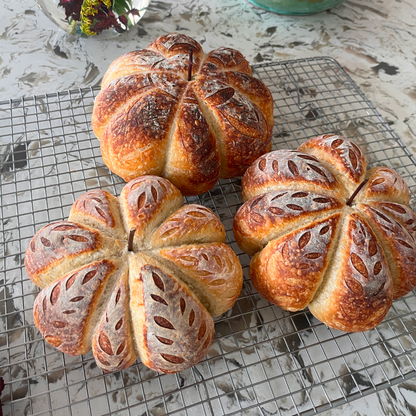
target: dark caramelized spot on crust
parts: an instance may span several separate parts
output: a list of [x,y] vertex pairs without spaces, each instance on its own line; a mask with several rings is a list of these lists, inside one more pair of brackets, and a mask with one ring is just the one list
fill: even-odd
[[120,345],[117,350],[116,352],[116,356],[117,355],[121,354],[124,349],[125,349],[126,341],[124,340]]
[[116,331],[120,329],[123,324],[123,318],[121,318],[117,323],[115,326],[115,329]]
[[110,339],[102,332],[101,332],[98,339],[98,343],[102,350],[109,355],[113,355],[113,351],[111,345]]
[[82,284],[86,284],[88,282],[96,275],[97,271],[98,270],[93,270],[89,272],[85,275],[85,276],[82,282]]
[[153,294],[151,294],[151,298],[155,301],[157,302],[165,305],[168,306],[167,302],[161,297],[157,295]]
[[332,201],[328,198],[322,197],[317,197],[319,198],[314,198],[313,201],[319,203],[329,203]]
[[330,227],[327,225],[323,227],[320,231],[320,235],[324,235],[325,234],[329,231]]
[[60,294],[60,290],[61,282],[60,282],[56,284],[51,293],[50,298],[50,303],[54,306],[58,299]]
[[358,161],[356,156],[353,150],[350,150],[349,153],[349,157],[352,165],[354,169],[356,169],[358,165]]
[[82,300],[83,298],[84,300],[84,296],[77,296],[79,297],[75,297],[71,299],[70,298],[70,302],[78,302]]
[[309,242],[311,238],[311,234],[309,231],[305,233],[300,237],[299,242],[298,244],[300,249],[303,249]]
[[164,291],[165,290],[163,281],[162,280],[158,274],[154,272],[152,272],[152,274],[153,280],[156,286],[162,291]]
[[297,165],[291,160],[289,160],[288,163],[288,167],[291,173],[295,176],[299,176],[299,171]]
[[[294,194],[292,194],[293,199],[294,198],[301,198],[306,197],[310,194],[306,192],[298,192]],[[326,201],[329,202],[329,200]]]
[[203,321],[202,321],[198,334],[198,340],[201,340],[204,336],[206,332],[206,324],[205,320]]
[[41,237],[41,243],[45,246],[47,247],[51,247],[51,242],[47,239],[45,237]]
[[70,276],[66,282],[66,290],[68,291],[71,287],[75,281],[76,279],[76,274],[72,274],[74,275]]
[[84,237],[85,236],[75,235],[68,235],[67,237],[72,240],[75,241],[80,242],[84,242],[84,243],[89,241],[88,238]]
[[298,211],[303,211],[303,208],[298,205],[294,204],[287,204],[287,207],[293,210]]
[[155,335],[158,340],[162,343],[166,345],[171,345],[175,342],[171,340],[166,338]]
[[138,198],[137,203],[137,207],[139,211],[142,209],[145,204],[146,200],[146,194],[144,191],[143,194],[142,192]]
[[154,319],[155,323],[160,326],[167,329],[175,330],[174,326],[165,318],[164,318],[160,316],[155,316]]
[[158,195],[156,190],[154,186],[151,186],[151,191],[153,198],[154,202],[157,202]]
[[189,316],[189,326],[192,326],[194,322],[195,318],[195,313],[193,309],[192,309]]
[[182,315],[183,315],[186,307],[186,303],[184,299],[182,297],[180,300],[180,306]]
[[121,289],[118,289],[118,291],[115,299],[115,303],[116,305],[119,301],[121,294]]
[[377,248],[377,244],[375,240],[373,239],[372,238],[369,242],[369,253],[370,257],[375,256],[373,255],[377,254],[378,249]]
[[186,361],[182,358],[177,356],[166,354],[160,354],[165,360],[171,363],[176,364],[181,364]]
[[351,253],[350,259],[355,269],[363,276],[368,279],[369,276],[368,271],[363,261],[357,254],[353,253]]
[[348,288],[349,289],[354,293],[358,295],[362,295],[363,291],[363,289],[361,285],[358,281],[351,277],[350,278],[345,280],[345,283]]
[[53,228],[52,231],[67,231],[72,229],[76,229],[78,227],[75,225],[70,225],[62,224],[64,225],[59,225]]
[[[331,143],[331,147],[335,149],[336,148],[340,146],[341,146],[344,141],[341,139],[337,139],[335,140]],[[325,139],[326,137],[327,136],[322,137]],[[331,137],[330,135],[329,137]]]

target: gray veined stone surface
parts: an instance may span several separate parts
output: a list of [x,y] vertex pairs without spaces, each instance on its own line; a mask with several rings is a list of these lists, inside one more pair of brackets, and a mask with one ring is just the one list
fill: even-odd
[[[317,56],[330,56],[340,63],[416,157],[416,2],[412,0],[351,0],[329,11],[306,17],[279,16],[255,7],[244,0],[204,0],[153,1],[144,17],[133,30],[116,38],[103,40],[99,38],[82,39],[73,37],[58,29],[40,12],[33,0],[0,0],[0,101],[16,98],[99,85],[102,78],[110,63],[120,55],[131,50],[144,48],[153,39],[164,33],[176,31],[186,33],[198,40],[206,51],[221,46],[228,46],[241,50],[251,63],[257,63]],[[361,398],[325,412],[325,416],[352,415],[405,415],[416,414],[416,380],[408,380],[375,394]],[[92,394],[113,389],[116,395],[119,376],[112,379],[113,386],[103,387],[98,379],[88,384]],[[159,389],[159,383],[150,377],[144,384],[145,393]],[[124,385],[138,381],[134,370],[123,373]],[[50,355],[50,368],[62,366],[60,355]],[[64,386],[58,371],[51,374],[49,382]],[[85,377],[96,375],[96,371],[85,365]],[[69,393],[84,401],[85,390]],[[65,364],[77,363],[79,359],[68,357]],[[246,378],[235,379],[235,385],[244,385]],[[36,394],[36,383],[30,386],[32,394]],[[100,413],[100,402],[94,402],[95,409]],[[231,361],[231,365],[239,366],[239,361]],[[233,345],[223,345],[223,348],[233,349]],[[365,386],[367,381],[363,379],[359,384]],[[140,400],[140,392],[135,392],[136,398]],[[216,394],[210,391],[201,395]],[[279,394],[279,386],[274,393]],[[254,368],[252,379],[256,374]]]

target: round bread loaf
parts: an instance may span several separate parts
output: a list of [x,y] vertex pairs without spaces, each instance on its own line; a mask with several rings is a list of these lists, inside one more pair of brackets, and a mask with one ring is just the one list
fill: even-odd
[[298,311],[308,306],[313,315],[330,327],[348,332],[364,331],[373,328],[381,322],[391,307],[392,301],[408,293],[416,285],[416,216],[409,207],[409,191],[402,177],[395,171],[386,167],[375,167],[366,172],[367,162],[362,151],[355,143],[341,136],[325,135],[310,139],[296,150],[279,150],[260,157],[246,172],[242,181],[244,203],[234,218],[234,232],[237,243],[247,253],[253,256],[249,272],[254,286],[265,299],[289,311]]
[[212,344],[214,333],[213,317],[220,315],[232,307],[242,288],[242,269],[237,257],[225,241],[225,231],[220,219],[209,209],[199,205],[184,205],[180,191],[165,179],[152,176],[144,176],[131,181],[123,189],[119,199],[102,190],[91,191],[81,196],[72,207],[68,221],[60,221],[46,226],[39,230],[30,242],[25,258],[26,270],[31,280],[42,289],[35,301],[33,311],[35,324],[48,342],[63,352],[73,355],[85,354],[92,348],[97,365],[107,372],[117,371],[130,367],[139,356],[145,365],[158,372],[173,373],[186,369],[202,360]]
[[202,194],[212,188],[219,178],[231,178],[242,175],[255,159],[271,149],[271,140],[273,124],[273,99],[267,87],[259,80],[251,76],[251,68],[241,53],[229,48],[220,48],[204,54],[201,45],[189,36],[175,33],[159,37],[145,49],[125,54],[111,64],[102,81],[101,91],[96,98],[92,118],[92,127],[101,144],[101,150],[104,161],[111,171],[128,181],[142,175],[157,175],[167,178],[186,195]]

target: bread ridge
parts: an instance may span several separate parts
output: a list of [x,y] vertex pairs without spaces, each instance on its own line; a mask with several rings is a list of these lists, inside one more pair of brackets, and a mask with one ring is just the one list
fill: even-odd
[[[156,260],[149,257],[144,252],[130,257],[130,269],[132,273],[130,277],[130,307],[136,324],[133,328],[136,346],[143,364],[158,372],[169,373],[180,371],[200,361],[205,355],[212,342],[214,334],[214,324],[211,316],[196,296],[187,285],[178,279]],[[147,281],[141,277],[145,268],[155,269],[166,275],[169,279],[168,285],[173,283],[175,292],[167,292],[167,296],[173,299],[182,291],[186,294],[187,299],[196,304],[198,311],[192,310],[189,316],[189,328],[194,323],[193,319],[201,316],[205,317],[205,330],[202,334],[202,339],[198,335],[198,340],[205,341],[203,345],[188,345],[190,340],[185,336],[184,343],[171,340],[178,338],[176,331],[178,323],[172,315],[168,321],[162,315],[156,323],[159,332],[172,334],[168,339],[164,337],[160,338],[145,323],[149,323],[148,316],[155,312],[151,309],[146,308],[146,304],[151,301],[145,299],[145,286],[150,284],[150,277]],[[173,345],[173,349],[168,349],[170,355],[167,356],[151,348],[154,341],[153,335],[159,340],[158,349],[167,350],[162,344]],[[158,296],[152,295],[156,311],[162,308],[171,306]],[[188,354],[188,362],[179,356],[170,354],[177,348],[181,354]],[[157,287],[164,292],[163,278],[159,277],[159,281],[155,281]],[[181,299],[182,322],[184,317],[186,301]],[[195,355],[189,356],[190,352],[186,347],[193,351]],[[181,311],[175,310],[176,316]],[[160,360],[159,355],[163,357],[164,361]],[[145,313],[140,313],[143,308]],[[134,283],[133,279],[139,281]],[[175,325],[171,323],[172,319]],[[182,306],[184,301],[184,309]]]
[[234,279],[230,282],[229,276],[222,276],[216,273],[214,274],[220,278],[216,281],[224,280],[221,285],[227,285],[224,289],[227,292],[219,293],[219,287],[210,288],[210,282],[205,281],[204,277],[198,277],[198,272],[192,272],[192,270],[184,265],[182,267],[162,253],[172,251],[177,252],[182,251],[187,252],[191,252],[196,249],[205,249],[202,255],[208,256],[210,248],[222,252],[221,262],[227,255],[226,262],[228,266],[235,267],[238,262],[238,258],[228,245],[224,243],[205,243],[203,244],[189,244],[176,247],[164,247],[149,253],[153,257],[167,268],[173,270],[175,275],[189,287],[212,316],[217,317],[230,309],[234,304],[241,290],[243,281],[243,277],[242,273],[239,275],[233,274]]
[[[311,313],[332,328],[347,332],[361,332],[373,328],[382,321],[391,307],[393,296],[393,287],[388,265],[384,253],[376,235],[372,231],[363,215],[358,210],[354,210],[345,216],[344,227],[341,231],[344,235],[344,229],[349,237],[342,240],[344,245],[339,244],[333,255],[326,279],[309,305]],[[368,269],[369,264],[376,262],[373,269]],[[361,234],[363,226],[367,228],[363,235]],[[358,233],[354,233],[357,227],[362,229]],[[358,240],[366,240],[366,246]],[[357,226],[357,219],[362,224]],[[371,235],[368,241],[368,231]],[[369,244],[373,240],[373,245]],[[356,251],[358,246],[358,256]]]

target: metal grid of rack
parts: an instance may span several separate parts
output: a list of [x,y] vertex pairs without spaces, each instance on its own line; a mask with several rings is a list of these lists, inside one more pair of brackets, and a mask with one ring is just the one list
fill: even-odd
[[[175,375],[160,375],[144,367],[139,361],[127,370],[105,375],[96,365],[91,353],[77,358],[62,354],[45,342],[33,324],[32,307],[38,291],[27,277],[24,268],[24,254],[31,238],[38,229],[50,222],[67,218],[72,204],[84,191],[101,188],[118,195],[125,183],[107,169],[102,161],[98,142],[91,130],[90,120],[97,89],[85,89],[0,102],[0,182],[1,208],[0,335],[0,375],[7,384],[2,394],[3,410],[5,415],[148,415],[312,415],[390,386],[416,376],[416,296],[412,293],[395,302],[383,323],[373,330],[364,333],[348,334],[330,329],[318,321],[306,310],[295,313],[286,312],[262,299],[253,288],[248,277],[249,258],[236,245],[232,232],[233,216],[241,204],[240,180],[222,180],[209,193],[186,199],[210,207],[219,215],[227,230],[227,241],[240,257],[245,277],[243,289],[233,309],[217,319],[215,340],[205,360],[191,369]],[[363,147],[370,165],[387,165],[399,171],[409,186],[414,207],[416,191],[416,161],[342,68],[329,57],[256,65],[255,73],[272,91],[275,104],[274,148],[295,148],[307,138],[324,133],[337,133],[353,138]]]

